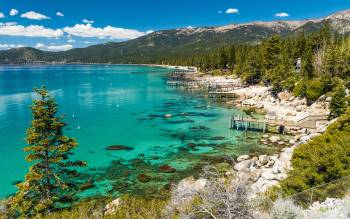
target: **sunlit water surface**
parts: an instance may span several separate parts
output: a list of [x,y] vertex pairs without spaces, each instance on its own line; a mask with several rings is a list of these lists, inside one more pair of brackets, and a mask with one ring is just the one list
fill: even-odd
[[[241,132],[230,130],[228,117],[239,110],[222,107],[199,95],[167,87],[165,81],[170,69],[135,66],[71,65],[61,66],[0,66],[0,197],[5,197],[17,191],[14,184],[23,178],[28,169],[28,165],[24,160],[25,153],[23,152],[25,132],[30,124],[31,118],[29,106],[35,96],[31,89],[45,84],[59,104],[59,111],[66,115],[65,120],[70,126],[64,133],[77,139],[80,145],[74,152],[74,158],[87,161],[88,166],[79,178],[79,182],[91,182],[94,187],[83,191],[81,195],[117,195],[121,193],[132,193],[152,195],[163,189],[168,189],[168,185],[190,175],[198,175],[204,165],[228,162],[228,157],[265,149],[258,145],[259,134],[250,134],[248,138]],[[124,145],[132,148],[132,150],[109,151],[105,148],[112,145]],[[158,170],[161,165],[169,165],[177,169],[175,173],[163,173]],[[136,178],[141,172],[152,178],[148,183],[142,183]],[[164,118],[168,114],[172,114],[172,118]]]

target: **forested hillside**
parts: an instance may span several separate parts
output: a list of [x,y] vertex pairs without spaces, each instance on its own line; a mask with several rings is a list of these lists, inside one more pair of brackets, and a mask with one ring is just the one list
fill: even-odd
[[320,30],[324,23],[328,23],[332,33],[348,34],[350,29],[350,10],[336,13],[325,18],[300,21],[284,21],[256,22],[241,24],[232,24],[224,26],[212,27],[184,28],[169,30],[157,31],[139,38],[123,42],[113,42],[91,46],[84,48],[77,48],[62,52],[49,52],[26,47],[4,51],[0,51],[0,64],[16,64],[44,62],[62,62],[71,63],[75,62],[88,63],[131,63],[135,64],[148,63],[152,64],[181,63],[196,55],[202,55],[207,54],[220,47],[234,45],[243,45],[250,46],[259,44],[264,40],[274,35],[278,35],[283,38],[295,36],[301,33],[309,34]]

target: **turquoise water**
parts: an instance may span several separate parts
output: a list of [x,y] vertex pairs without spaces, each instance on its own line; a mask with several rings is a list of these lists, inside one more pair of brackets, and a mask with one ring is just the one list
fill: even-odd
[[[205,164],[225,162],[231,156],[263,149],[258,146],[258,136],[253,135],[248,139],[243,137],[243,133],[234,131],[228,129],[228,118],[236,109],[228,109],[203,98],[198,94],[190,93],[165,86],[165,81],[170,69],[134,66],[72,65],[61,66],[0,66],[0,198],[15,193],[14,181],[22,180],[28,168],[28,164],[23,160],[25,155],[23,151],[25,132],[30,123],[31,117],[29,107],[34,96],[32,88],[45,84],[59,104],[60,112],[66,114],[65,121],[70,125],[64,134],[77,138],[79,145],[73,157],[87,161],[88,166],[80,177],[80,182],[92,182],[94,187],[84,191],[83,195],[100,195],[109,194],[116,195],[127,192],[145,194],[153,194],[169,184],[189,175],[198,174]],[[132,150],[109,151],[105,148],[112,145],[124,145],[132,148]],[[177,169],[175,173],[163,173],[158,170],[160,165],[169,165]],[[147,183],[140,183],[136,178],[142,172],[152,179]],[[172,118],[163,118],[167,114],[171,114]]]

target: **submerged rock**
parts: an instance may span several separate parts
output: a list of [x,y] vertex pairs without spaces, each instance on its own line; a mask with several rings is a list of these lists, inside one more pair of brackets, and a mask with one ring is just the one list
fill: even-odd
[[149,182],[151,178],[145,174],[139,174],[137,177],[137,178],[140,182],[145,183]]
[[173,173],[177,170],[175,168],[168,165],[164,165],[159,167],[160,172],[167,173]]
[[198,146],[194,143],[188,143],[187,146],[188,147],[192,148]]
[[210,139],[210,140],[214,140],[215,141],[219,140],[223,140],[226,138],[222,136],[216,136],[211,138]]
[[79,190],[83,191],[94,187],[95,186],[93,182],[87,182],[85,183],[81,185],[80,184]]
[[194,131],[209,130],[209,128],[205,126],[194,126],[196,127],[191,127],[190,130]]
[[106,147],[106,150],[112,150],[110,151],[119,150],[125,150],[130,151],[134,149],[134,148],[123,145],[114,145]]

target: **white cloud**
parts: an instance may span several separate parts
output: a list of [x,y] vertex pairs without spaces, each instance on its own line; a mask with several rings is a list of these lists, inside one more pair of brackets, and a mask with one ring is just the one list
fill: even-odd
[[61,12],[57,12],[56,15],[56,16],[63,17],[65,15]]
[[5,17],[4,13],[0,12],[0,18],[4,18]]
[[37,25],[24,26],[20,25],[4,25],[0,26],[0,35],[15,36],[37,37],[56,38],[61,36],[65,33],[60,29],[56,29],[56,30]]
[[22,14],[21,17],[24,18],[35,20],[40,20],[49,19],[51,18],[47,16],[33,11],[29,11],[29,12]]
[[63,31],[72,36],[87,37],[94,37],[102,39],[108,38],[113,39],[132,39],[137,38],[151,32],[142,32],[135,30],[130,29],[118,28],[110,26],[107,26],[103,28],[96,28],[91,25],[92,24],[76,24],[75,26],[71,27],[67,27],[63,28]]
[[69,44],[61,45],[48,45],[48,46],[42,43],[37,43],[39,44],[36,44],[35,48],[42,50],[53,51],[64,51],[69,50],[73,48],[73,46]]
[[11,9],[9,14],[11,15],[9,16],[14,16],[18,14],[20,12],[16,9]]
[[226,10],[226,14],[235,14],[239,13],[239,10],[235,8],[230,8]]
[[0,50],[10,49],[15,48],[25,47],[25,45],[17,44],[0,44]]
[[275,16],[278,17],[287,17],[291,16],[287,13],[283,12],[279,13],[276,13]]
[[4,23],[0,23],[0,26],[10,26],[17,25],[17,23],[15,22],[6,22]]
[[81,22],[88,24],[93,24],[95,22],[92,20],[85,19]]

